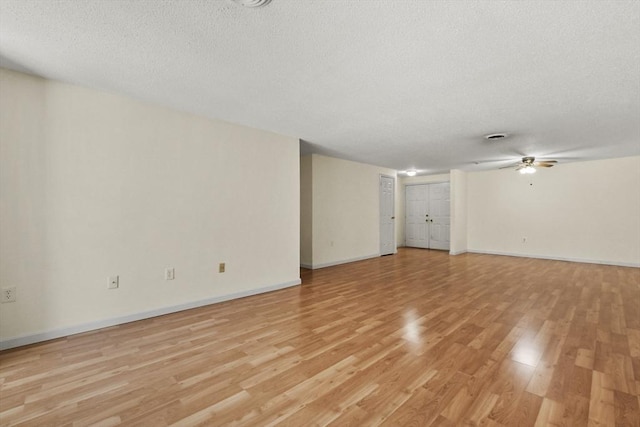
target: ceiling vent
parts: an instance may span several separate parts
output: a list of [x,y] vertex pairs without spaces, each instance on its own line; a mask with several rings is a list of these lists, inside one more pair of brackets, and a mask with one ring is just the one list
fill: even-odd
[[493,134],[489,134],[484,136],[485,139],[492,141],[500,140],[505,138],[509,135],[505,133],[495,133]]
[[245,7],[250,8],[256,8],[264,6],[271,2],[271,0],[232,0],[236,3]]

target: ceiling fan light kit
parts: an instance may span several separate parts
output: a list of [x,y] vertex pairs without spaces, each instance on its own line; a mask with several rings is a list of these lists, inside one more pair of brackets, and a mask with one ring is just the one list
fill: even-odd
[[519,169],[520,174],[532,174],[536,172],[536,169],[531,165],[527,165]]
[[524,156],[522,160],[515,165],[507,166],[501,169],[511,168],[514,166],[516,166],[515,170],[523,174],[532,174],[536,172],[536,167],[543,167],[547,168],[552,167],[558,162],[555,160],[551,160],[535,161],[535,157],[531,156]]

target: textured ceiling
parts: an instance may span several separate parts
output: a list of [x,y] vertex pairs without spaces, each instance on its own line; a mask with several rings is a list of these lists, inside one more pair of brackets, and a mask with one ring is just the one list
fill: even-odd
[[[640,155],[640,1],[526,1],[272,0],[266,7],[247,9],[230,1],[4,0],[0,1],[0,65],[50,78],[123,94],[186,111],[302,138],[302,152],[315,152],[401,170],[414,167],[428,174],[455,168],[474,170],[500,167],[525,154],[568,161]],[[482,139],[482,135],[505,131],[512,136],[496,143]]]

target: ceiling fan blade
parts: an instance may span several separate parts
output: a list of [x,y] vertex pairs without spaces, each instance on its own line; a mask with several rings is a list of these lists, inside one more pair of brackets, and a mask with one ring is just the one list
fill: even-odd
[[541,160],[543,161],[538,161],[533,164],[536,166],[545,167],[549,167],[553,166],[558,162],[554,160]]

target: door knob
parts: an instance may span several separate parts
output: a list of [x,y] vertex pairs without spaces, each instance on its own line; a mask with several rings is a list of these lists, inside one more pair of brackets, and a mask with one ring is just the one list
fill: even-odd
[[392,216],[391,219],[395,219],[395,216]]

